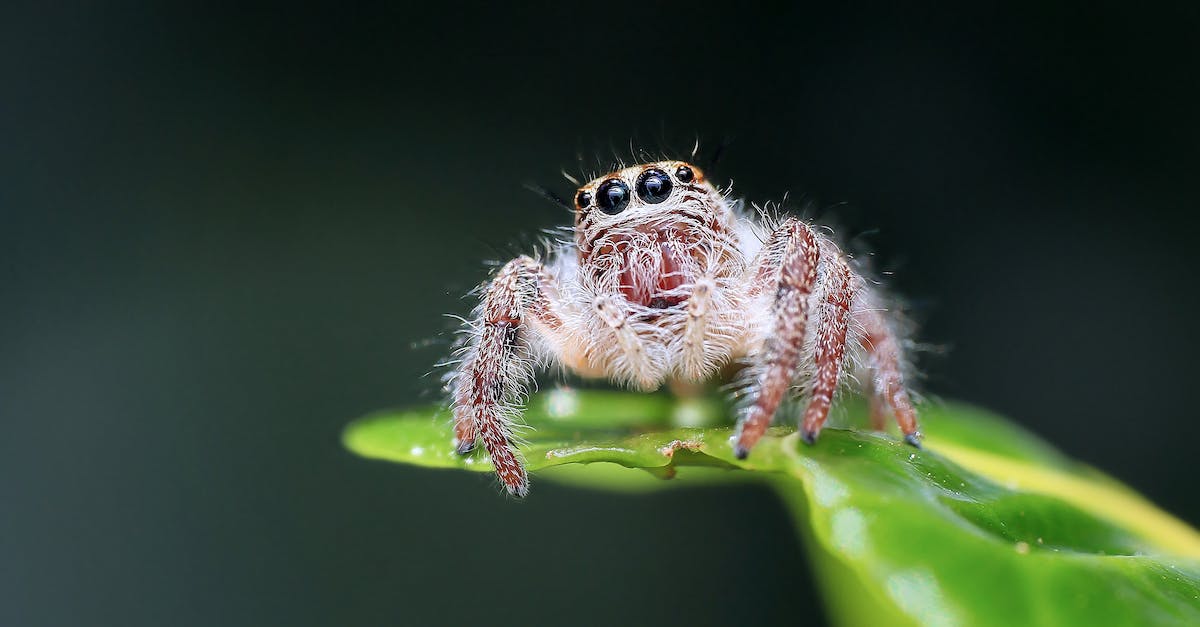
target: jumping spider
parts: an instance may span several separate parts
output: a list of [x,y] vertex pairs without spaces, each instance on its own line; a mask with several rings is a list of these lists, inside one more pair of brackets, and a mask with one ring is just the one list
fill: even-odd
[[484,288],[457,365],[447,379],[452,397],[457,452],[465,455],[481,439],[506,490],[517,496],[527,495],[529,478],[512,444],[513,429],[535,365],[561,367],[587,378],[607,378],[640,390],[653,390],[672,378],[692,382],[708,380],[730,364],[742,364],[738,428],[731,442],[737,458],[745,458],[766,430],[784,399],[801,389],[809,400],[800,424],[802,440],[812,445],[826,419],[844,370],[855,369],[859,386],[871,400],[874,427],[882,429],[887,412],[895,417],[908,443],[919,448],[917,420],[903,376],[904,350],[898,336],[899,325],[874,284],[863,278],[832,239],[797,218],[755,220],[730,201],[694,166],[677,160],[626,167],[582,185],[575,197],[574,242],[562,242],[543,263],[525,255],[506,263]]

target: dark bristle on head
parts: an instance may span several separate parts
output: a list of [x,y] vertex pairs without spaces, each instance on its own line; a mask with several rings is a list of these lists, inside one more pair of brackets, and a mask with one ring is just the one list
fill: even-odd
[[544,186],[532,183],[525,183],[524,188],[535,193],[544,198],[568,210],[574,210],[574,206]]
[[717,145],[705,166],[711,168],[716,166],[723,155],[726,147],[732,143],[732,139],[728,137],[724,137]]

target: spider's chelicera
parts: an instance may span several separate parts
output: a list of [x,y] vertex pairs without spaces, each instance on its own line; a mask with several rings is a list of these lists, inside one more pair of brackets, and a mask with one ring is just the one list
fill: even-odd
[[666,161],[621,169],[584,185],[575,196],[574,242],[564,242],[543,261],[522,255],[503,266],[487,284],[453,372],[449,376],[458,453],[466,454],[482,441],[509,493],[523,497],[528,492],[528,476],[512,442],[513,428],[535,366],[561,366],[585,378],[605,378],[642,390],[654,390],[669,380],[706,381],[731,366],[740,366],[738,396],[741,401],[737,430],[731,444],[737,457],[745,458],[767,429],[784,399],[799,393],[808,398],[800,423],[801,438],[811,445],[825,422],[840,383],[854,384],[871,399],[873,426],[882,429],[888,413],[896,419],[908,443],[919,446],[916,415],[904,380],[905,360],[898,317],[888,308],[877,286],[863,278],[835,242],[801,219],[755,219],[732,204],[691,164]]

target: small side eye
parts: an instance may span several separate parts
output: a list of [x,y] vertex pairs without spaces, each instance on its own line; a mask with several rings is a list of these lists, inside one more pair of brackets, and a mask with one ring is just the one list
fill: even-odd
[[597,190],[597,205],[604,213],[612,215],[618,214],[626,208],[630,199],[630,190],[626,183],[620,179],[609,179],[600,184]]
[[637,191],[640,198],[647,203],[656,204],[665,201],[670,195],[673,185],[669,176],[663,171],[656,169],[650,169],[643,172],[639,177],[637,183]]
[[685,165],[678,168],[675,173],[676,178],[683,183],[691,182],[694,178],[694,171],[688,166]]
[[587,191],[580,191],[576,197],[576,203],[578,208],[581,209],[585,208],[592,203],[593,197],[591,193]]

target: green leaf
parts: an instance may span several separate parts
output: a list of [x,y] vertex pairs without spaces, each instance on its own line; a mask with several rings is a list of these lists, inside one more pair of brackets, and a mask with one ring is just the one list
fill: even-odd
[[[520,448],[535,475],[599,488],[645,490],[716,481],[768,481],[791,509],[799,534],[809,549],[832,617],[844,625],[1095,625],[1200,624],[1200,534],[1113,479],[1067,458],[1036,437],[998,417],[965,405],[927,406],[922,415],[926,449],[917,451],[887,434],[827,428],[815,446],[804,446],[789,427],[773,427],[746,460],[736,460],[728,444],[732,431],[725,404],[711,399],[676,400],[668,396],[558,390],[532,397],[525,418],[533,428]],[[442,407],[375,414],[352,423],[343,434],[346,446],[362,456],[430,467],[491,471],[485,452],[460,457],[453,452],[449,413]],[[852,405],[846,411],[849,424],[865,424],[862,408]]]

